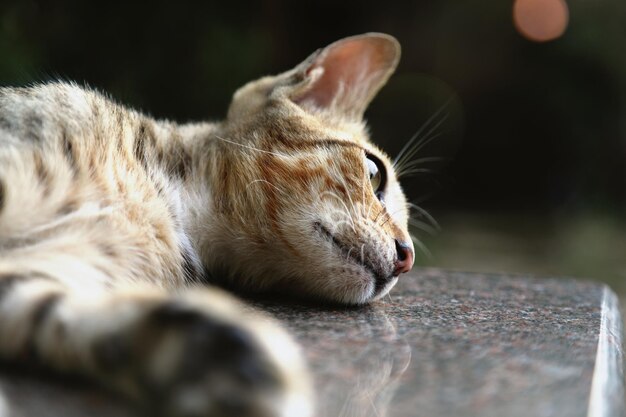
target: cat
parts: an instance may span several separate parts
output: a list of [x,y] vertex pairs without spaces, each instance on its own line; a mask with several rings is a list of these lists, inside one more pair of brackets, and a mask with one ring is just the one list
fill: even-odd
[[279,326],[210,284],[221,283],[241,290],[276,293],[346,304],[364,304],[383,297],[413,265],[414,251],[407,227],[408,205],[388,156],[371,143],[362,113],[396,68],[401,53],[398,41],[387,34],[369,33],[340,40],[316,52],[290,71],[246,84],[235,93],[224,122],[182,124],[156,119],[121,105],[101,93],[69,83],[54,82],[23,88],[0,87],[0,357],[11,362],[35,362],[53,370],[83,375],[126,395],[150,415],[179,416],[307,416],[314,413],[310,378],[297,346]]

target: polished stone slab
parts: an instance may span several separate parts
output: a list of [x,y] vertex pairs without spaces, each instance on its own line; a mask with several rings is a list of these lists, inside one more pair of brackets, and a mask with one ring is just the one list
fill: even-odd
[[[427,269],[403,277],[388,297],[369,306],[359,308],[325,307],[279,301],[253,301],[254,305],[279,318],[301,344],[315,378],[318,413],[319,417],[496,416],[622,416],[624,412],[622,358],[622,328],[615,295],[605,285],[564,279],[534,279],[529,277],[475,274]],[[75,384],[67,388],[60,387],[47,378],[0,371],[0,383],[16,417],[37,416],[129,416],[127,409],[95,388]]]

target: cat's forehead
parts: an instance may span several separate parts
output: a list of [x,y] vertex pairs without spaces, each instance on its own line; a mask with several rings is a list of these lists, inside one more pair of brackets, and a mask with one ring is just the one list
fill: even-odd
[[371,142],[368,129],[364,121],[348,119],[326,112],[315,114],[304,112],[299,109],[279,107],[275,107],[266,113],[266,119],[259,124],[263,136],[270,142],[288,144],[295,146],[314,147],[331,147],[349,150],[360,154],[373,153],[385,160],[388,159],[383,151],[382,151]]

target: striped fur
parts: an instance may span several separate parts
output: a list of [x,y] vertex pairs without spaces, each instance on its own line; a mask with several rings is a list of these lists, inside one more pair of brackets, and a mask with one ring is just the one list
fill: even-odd
[[[198,287],[212,277],[242,288],[301,295],[351,304],[365,303],[383,296],[396,283],[397,241],[408,242],[406,203],[387,156],[370,143],[361,114],[396,66],[400,51],[395,40],[384,35],[370,34],[337,42],[288,72],[247,84],[235,94],[225,122],[182,124],[152,118],[117,103],[95,91],[64,83],[0,89],[0,354],[3,358],[38,361],[57,370],[85,374],[130,396],[153,413],[171,416],[307,416],[311,411],[308,377],[296,346],[276,325],[257,314],[248,313],[231,297],[209,286]],[[387,166],[388,178],[384,201],[372,190],[365,160],[367,154],[374,155]],[[359,59],[359,67],[329,60],[345,59],[346,51]]]

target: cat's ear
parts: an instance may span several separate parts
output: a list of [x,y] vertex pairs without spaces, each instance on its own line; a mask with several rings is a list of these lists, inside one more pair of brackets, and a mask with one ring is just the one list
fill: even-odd
[[319,50],[293,69],[279,75],[265,77],[251,82],[238,89],[234,96],[228,111],[227,119],[231,121],[240,121],[245,118],[256,114],[264,108],[269,99],[275,98],[291,100],[306,111],[328,111],[350,118],[360,119],[368,105],[396,68],[400,57],[400,46],[397,40],[389,35],[377,33],[370,33],[351,37],[345,38]]
[[369,33],[342,39],[316,52],[296,68],[302,82],[289,94],[292,100],[306,110],[326,110],[340,113],[345,116],[360,118],[376,94],[394,71],[400,59],[400,44],[393,36],[377,33]]

